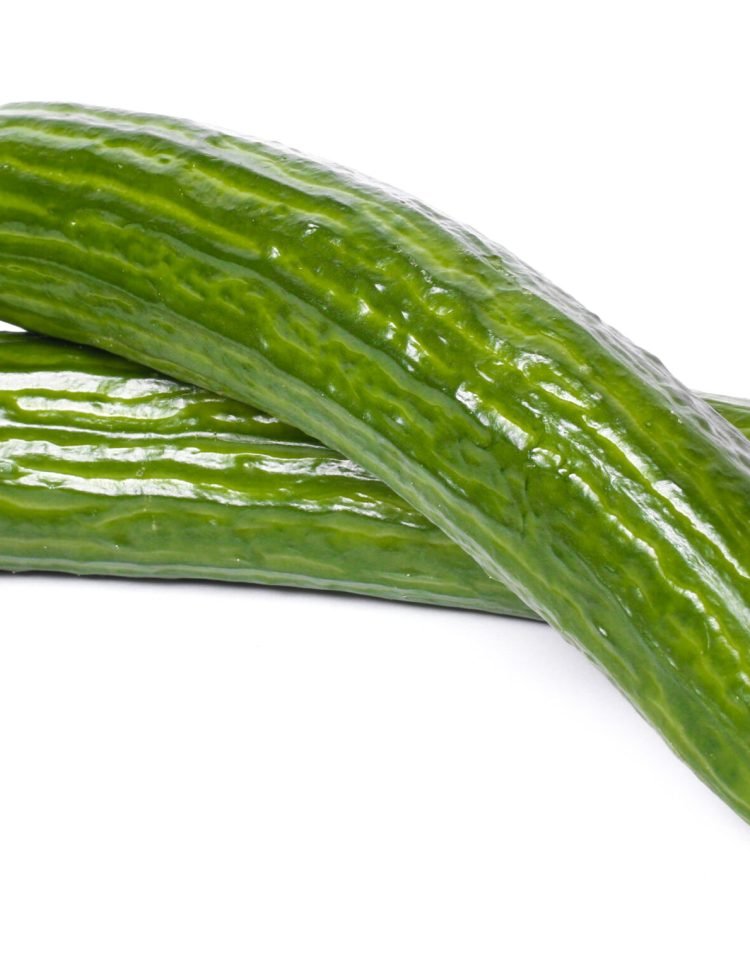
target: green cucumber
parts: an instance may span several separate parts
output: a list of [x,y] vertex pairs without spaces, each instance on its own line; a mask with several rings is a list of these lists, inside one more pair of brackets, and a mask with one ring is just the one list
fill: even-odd
[[[346,591],[372,596],[530,617],[534,614],[505,587],[489,577],[449,539],[360,467],[292,427],[244,405],[169,378],[105,352],[25,333],[0,331],[0,568],[12,571],[42,571],[164,578],[197,578]],[[750,402],[713,399],[714,406],[750,434]]]
[[[164,376],[103,351],[28,334],[0,331],[0,568],[10,571],[44,571],[163,578],[196,578],[354,592],[364,595],[528,617],[534,614],[504,586],[492,578],[436,528],[362,468],[289,425],[242,404]],[[750,434],[750,402],[713,397],[712,404],[746,434]]]
[[396,192],[276,146],[219,134],[174,120],[72,106],[26,105],[0,111],[0,317],[29,328],[105,348],[263,409],[310,432],[375,474],[599,664],[692,768],[745,818],[750,817],[750,445],[737,431],[661,366],[504,250]]
[[29,334],[0,332],[0,568],[12,571],[41,571],[167,578],[195,578],[347,591],[371,596],[529,616],[529,610],[506,588],[492,579],[441,532],[360,467],[288,425],[259,412],[103,352]]

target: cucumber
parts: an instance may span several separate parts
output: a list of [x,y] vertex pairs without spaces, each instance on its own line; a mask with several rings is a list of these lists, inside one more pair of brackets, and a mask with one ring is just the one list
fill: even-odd
[[[164,578],[194,578],[346,591],[371,596],[530,617],[533,613],[502,584],[489,577],[460,549],[385,486],[355,464],[292,427],[247,406],[169,378],[105,352],[25,333],[0,331],[0,568],[12,571],[42,571]],[[750,402],[713,399],[717,411],[732,414],[735,426],[750,434]]]
[[290,426],[246,406],[168,378],[107,353],[22,333],[0,333],[0,568],[11,571],[43,571],[165,578],[195,578],[347,591],[378,597],[467,608],[528,617],[532,614],[509,590],[486,575],[461,549],[362,468]]
[[744,818],[750,817],[750,444],[725,420],[675,380],[657,360],[635,347],[504,250],[399,193],[276,146],[225,135],[169,119],[63,105],[10,106],[0,113],[0,317],[38,331],[99,346],[265,410],[310,432],[375,474],[599,664],[688,764]]

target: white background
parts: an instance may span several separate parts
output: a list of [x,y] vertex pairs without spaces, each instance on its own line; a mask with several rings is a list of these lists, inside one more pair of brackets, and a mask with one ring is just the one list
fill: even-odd
[[[593,667],[545,627],[479,615],[263,589],[0,577],[0,976],[7,978],[476,978],[644,978],[746,976],[750,917],[750,831],[690,773]],[[665,361],[680,378],[702,389],[750,396],[748,54],[742,3],[459,3],[83,4],[70,1],[3,8],[0,100],[76,100],[179,115],[295,145],[404,188],[499,240]]]

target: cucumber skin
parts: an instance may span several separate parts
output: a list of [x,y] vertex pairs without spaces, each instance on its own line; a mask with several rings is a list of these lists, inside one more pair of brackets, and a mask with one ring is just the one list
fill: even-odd
[[290,152],[165,119],[70,106],[10,106],[0,113],[0,317],[25,327],[102,347],[264,409],[302,427],[372,471],[599,664],[692,768],[746,819],[750,819],[750,504],[750,445],[662,367],[503,250],[403,196]]
[[344,591],[379,597],[530,617],[530,611],[505,587],[488,577],[473,560],[385,486],[351,462],[292,427],[248,407],[176,381],[101,351],[23,333],[0,332],[0,568],[10,571],[40,571],[164,578],[194,578]]
[[[531,611],[433,526],[362,469],[292,427],[243,405],[176,381],[102,351],[28,334],[0,331],[0,567],[12,571],[40,571],[164,578],[193,578],[345,591],[376,597],[456,607],[533,618]],[[731,414],[742,432],[750,433],[750,403],[713,398],[716,410]]]

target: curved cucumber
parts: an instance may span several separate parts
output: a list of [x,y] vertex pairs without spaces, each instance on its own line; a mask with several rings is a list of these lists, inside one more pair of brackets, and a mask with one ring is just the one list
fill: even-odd
[[0,113],[0,317],[33,329],[100,346],[264,409],[302,427],[372,471],[598,663],[695,771],[747,819],[750,814],[750,443],[653,360],[499,247],[401,195],[278,147],[219,134],[173,120],[70,106],[10,106]]
[[[366,595],[532,617],[530,610],[432,525],[361,468],[292,427],[244,405],[174,380],[104,352],[27,334],[0,331],[0,567],[4,569],[172,578],[197,578],[348,591]],[[716,410],[729,414],[742,431],[750,434],[750,402],[713,399]]]

